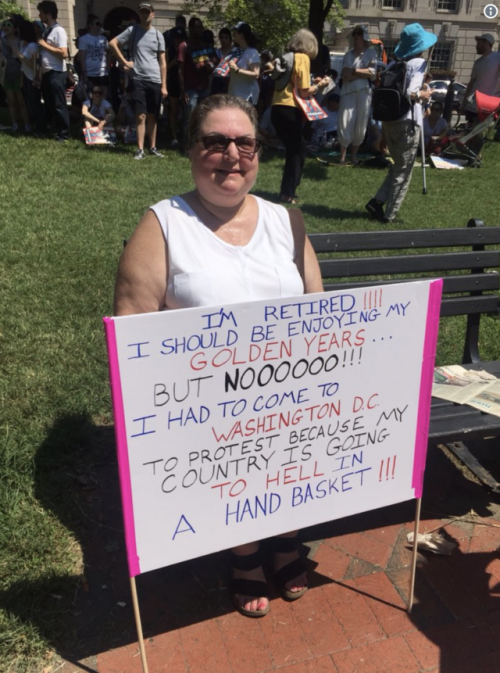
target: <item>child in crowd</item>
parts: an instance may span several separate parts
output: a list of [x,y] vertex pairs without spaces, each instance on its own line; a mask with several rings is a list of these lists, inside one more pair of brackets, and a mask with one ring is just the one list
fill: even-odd
[[428,154],[435,152],[441,148],[441,143],[448,134],[449,128],[447,121],[442,117],[443,111],[443,104],[440,102],[432,102],[430,109],[430,114],[424,118],[423,128],[425,147],[425,152]]
[[82,115],[84,124],[86,128],[98,127],[100,131],[106,126],[111,125],[115,117],[113,109],[111,105],[103,96],[103,89],[99,86],[94,86],[92,90],[92,99],[84,101],[82,108]]
[[324,110],[327,115],[326,119],[317,120],[312,122],[312,134],[310,148],[314,151],[321,149],[331,149],[338,145],[337,138],[338,115],[340,96],[335,93],[331,93],[324,102]]

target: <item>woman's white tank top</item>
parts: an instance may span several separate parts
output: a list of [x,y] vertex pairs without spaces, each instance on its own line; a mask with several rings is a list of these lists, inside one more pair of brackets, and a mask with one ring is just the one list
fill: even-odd
[[304,293],[303,283],[294,261],[295,255],[294,242],[288,212],[284,207],[270,203],[256,196],[258,207],[258,219],[256,228],[251,240],[244,246],[235,246],[223,241],[212,232],[180,196],[160,202],[151,207],[159,221],[168,245],[168,259],[169,271],[165,304],[165,309],[177,309],[300,295]]

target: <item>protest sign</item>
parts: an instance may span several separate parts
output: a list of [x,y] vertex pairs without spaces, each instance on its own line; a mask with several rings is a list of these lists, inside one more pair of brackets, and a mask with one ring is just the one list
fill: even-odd
[[98,145],[114,145],[116,142],[116,135],[113,127],[105,127],[102,129],[96,126],[95,127],[85,128],[84,127],[83,132],[86,144],[91,146]]
[[442,282],[437,280],[261,301],[105,319],[130,576],[237,545],[421,496],[427,441],[432,381]]

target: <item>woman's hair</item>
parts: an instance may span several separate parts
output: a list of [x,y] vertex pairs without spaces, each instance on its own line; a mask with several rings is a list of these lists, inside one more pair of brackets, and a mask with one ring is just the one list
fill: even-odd
[[250,25],[242,22],[239,28],[235,28],[234,30],[242,35],[249,47],[254,48],[256,47],[258,41],[256,36],[251,29]]
[[218,35],[219,39],[220,39],[222,35],[226,35],[227,37],[232,38],[232,35],[230,29],[226,27],[224,27],[219,31]]
[[318,55],[318,45],[316,37],[310,30],[303,28],[296,32],[290,39],[287,46],[287,49],[295,53],[304,53],[312,60]]
[[28,21],[23,21],[19,28],[19,38],[24,41],[28,43],[35,43],[37,40],[35,30],[35,24]]
[[249,102],[241,98],[227,95],[228,94],[217,94],[207,98],[197,105],[192,114],[189,122],[188,147],[191,148],[199,141],[203,125],[208,115],[212,112],[222,110],[235,109],[240,110],[246,114],[252,124],[256,138],[258,133],[258,117],[255,107]]
[[211,46],[214,46],[214,32],[208,29],[205,29],[202,34],[201,38],[203,42]]

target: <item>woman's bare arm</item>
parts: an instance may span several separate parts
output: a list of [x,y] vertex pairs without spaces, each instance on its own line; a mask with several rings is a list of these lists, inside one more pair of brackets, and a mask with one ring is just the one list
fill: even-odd
[[309,239],[306,237],[305,241],[304,258],[305,292],[305,294],[309,294],[324,291],[319,264],[315,253]]
[[114,315],[120,316],[150,312],[156,312],[164,308],[168,274],[167,245],[157,218],[153,211],[148,210],[140,222],[127,244],[120,259],[115,286],[114,305]]

